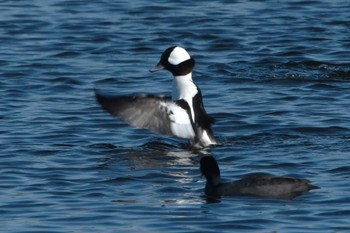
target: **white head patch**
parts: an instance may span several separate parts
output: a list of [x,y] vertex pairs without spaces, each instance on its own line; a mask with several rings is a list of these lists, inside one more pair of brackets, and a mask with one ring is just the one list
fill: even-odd
[[177,65],[191,58],[187,51],[183,48],[179,47],[175,47],[171,53],[168,59],[168,62],[173,65]]

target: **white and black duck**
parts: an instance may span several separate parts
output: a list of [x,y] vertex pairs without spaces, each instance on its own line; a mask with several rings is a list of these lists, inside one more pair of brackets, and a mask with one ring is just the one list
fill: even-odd
[[195,65],[195,61],[184,48],[177,46],[173,46],[164,51],[158,64],[149,71],[153,72],[164,69],[169,71],[174,75],[172,97],[168,97],[161,95],[156,95],[142,94],[126,96],[109,96],[103,95],[95,91],[96,99],[107,112],[137,128],[148,129],[159,134],[166,134],[188,139],[193,146],[198,147],[206,147],[217,143],[211,127],[214,122],[213,118],[207,114],[203,104],[202,95],[199,88],[192,79],[192,72]]

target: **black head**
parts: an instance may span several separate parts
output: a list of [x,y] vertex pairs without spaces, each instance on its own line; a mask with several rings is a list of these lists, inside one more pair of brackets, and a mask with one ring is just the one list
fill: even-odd
[[215,158],[211,156],[205,156],[201,158],[200,163],[200,167],[201,173],[207,178],[205,179],[209,179],[212,177],[220,177],[220,172],[218,164]]
[[158,64],[152,69],[149,71],[154,72],[163,69],[165,69],[171,72],[174,76],[185,75],[189,73],[193,70],[195,64],[195,60],[192,58],[190,56],[186,50],[178,46],[173,46],[166,49],[161,56],[161,58]]

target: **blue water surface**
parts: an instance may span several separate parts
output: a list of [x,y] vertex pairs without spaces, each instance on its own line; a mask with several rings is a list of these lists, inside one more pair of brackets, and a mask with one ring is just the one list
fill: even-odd
[[[350,81],[350,2],[346,0],[236,1],[223,0],[213,1],[130,0],[62,1],[58,0],[0,1],[0,232],[279,232],[350,232]],[[164,49],[173,45],[184,46],[196,60],[194,79],[201,88],[207,112],[217,119],[213,129],[221,144],[208,150],[192,150],[185,140],[153,134],[146,130],[135,129],[105,113],[96,102],[94,96],[94,88],[118,95],[137,93],[171,93],[172,76],[168,72],[148,73],[149,68],[155,65]],[[203,191],[205,182],[199,171],[199,159],[207,153],[218,159],[224,179],[233,180],[251,172],[262,172],[308,178],[321,189],[311,191],[292,200],[280,200],[246,197],[225,197],[214,203],[207,199]]]

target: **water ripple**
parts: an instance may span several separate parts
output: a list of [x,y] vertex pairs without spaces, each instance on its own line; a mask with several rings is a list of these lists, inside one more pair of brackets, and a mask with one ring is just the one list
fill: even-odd
[[[349,231],[349,169],[348,162],[350,134],[349,91],[350,64],[349,3],[344,0],[285,1],[277,4],[273,1],[177,1],[161,0],[157,2],[137,1],[54,1],[3,1],[0,5],[1,50],[0,59],[0,166],[1,228],[3,232],[113,232],[118,231],[217,232],[248,231],[293,232]],[[170,94],[171,74],[164,73],[149,74],[148,70],[159,61],[159,56],[164,49],[173,44],[184,46],[196,60],[194,79],[201,88],[207,112],[216,118],[214,129],[220,145],[204,150],[193,150],[185,140],[152,134],[145,130],[134,129],[103,112],[95,100],[93,90],[97,88],[116,95],[144,92]],[[236,179],[247,174],[258,172],[309,178],[322,189],[304,194],[292,201],[272,200],[250,197],[229,197],[213,200],[207,198],[203,192],[205,183],[199,172],[198,163],[201,157],[208,154],[215,156],[221,167],[221,172],[225,179]]]

